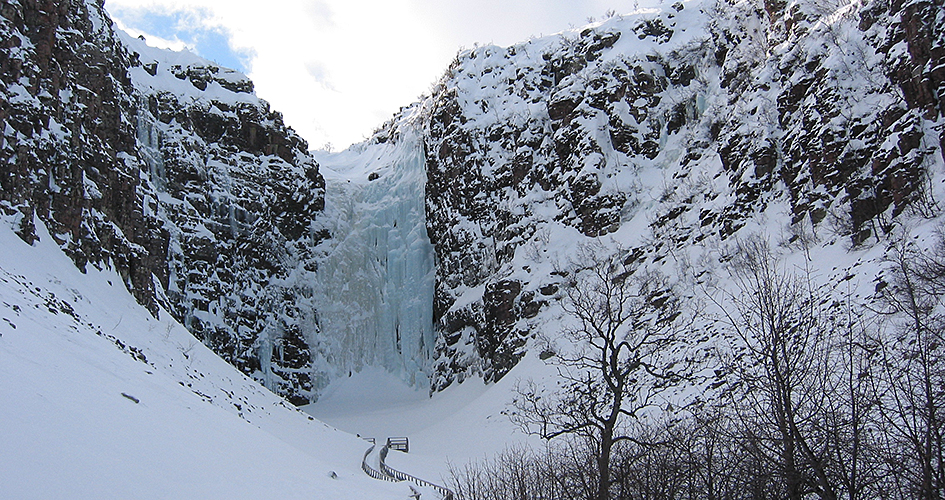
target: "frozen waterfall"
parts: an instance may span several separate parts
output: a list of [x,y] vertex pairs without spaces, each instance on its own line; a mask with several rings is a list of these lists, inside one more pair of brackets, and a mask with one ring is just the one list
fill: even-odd
[[326,208],[320,222],[333,236],[323,244],[323,254],[317,274],[319,334],[316,346],[319,369],[343,377],[366,366],[380,366],[396,374],[411,385],[426,386],[434,344],[432,313],[434,286],[434,251],[426,233],[424,192],[425,160],[421,143],[416,139],[403,138],[395,143],[368,145],[359,150],[317,157],[327,181]]

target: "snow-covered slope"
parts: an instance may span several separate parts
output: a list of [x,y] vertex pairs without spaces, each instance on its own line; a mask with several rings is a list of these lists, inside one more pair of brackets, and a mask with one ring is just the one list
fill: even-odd
[[91,270],[81,274],[39,223],[38,240],[32,247],[13,234],[11,216],[0,219],[0,366],[0,434],[4,446],[0,458],[0,481],[3,498],[29,499],[76,498],[204,498],[235,499],[274,498],[323,499],[406,498],[408,487],[369,479],[359,468],[366,442],[306,416],[231,367],[199,342],[165,311],[156,319],[128,293],[116,272]]
[[409,438],[410,452],[388,454],[388,465],[429,481],[450,484],[450,468],[461,468],[469,462],[490,458],[507,447],[526,443],[539,449],[541,442],[539,438],[525,435],[506,415],[515,385],[526,377],[553,385],[555,373],[553,368],[545,365],[535,354],[526,357],[516,366],[511,375],[494,384],[486,385],[474,380],[452,386],[445,390],[430,395],[428,390],[407,385],[400,377],[382,368],[366,368],[347,377],[338,377],[327,387],[318,401],[302,408],[308,413],[340,429],[382,441],[389,437],[405,436]]

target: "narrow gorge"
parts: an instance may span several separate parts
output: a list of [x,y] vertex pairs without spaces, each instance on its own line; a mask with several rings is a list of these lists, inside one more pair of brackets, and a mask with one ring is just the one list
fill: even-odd
[[720,256],[739,239],[765,230],[791,245],[803,239],[814,262],[840,246],[851,252],[885,244],[885,238],[902,227],[938,218],[945,158],[945,21],[941,0],[873,0],[861,2],[682,1],[506,47],[484,45],[461,51],[431,92],[376,129],[367,140],[340,153],[315,152],[258,96],[249,78],[191,54],[159,50],[115,30],[100,1],[10,0],[1,9],[0,212],[14,218],[21,239],[34,242],[41,222],[79,268],[115,268],[130,292],[157,317],[167,311],[224,359],[298,406],[315,400],[330,381],[369,366],[385,368],[413,386],[437,391],[474,377],[490,384],[504,377],[547,331],[559,328],[562,266],[585,243],[597,243],[689,283],[721,265]]

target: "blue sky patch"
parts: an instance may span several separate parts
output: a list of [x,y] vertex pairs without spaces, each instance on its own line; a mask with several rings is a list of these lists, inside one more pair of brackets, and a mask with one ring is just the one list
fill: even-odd
[[210,16],[209,11],[199,10],[157,11],[140,8],[135,9],[118,7],[109,10],[111,15],[127,27],[144,33],[146,38],[150,35],[173,41],[181,41],[198,55],[225,67],[231,68],[244,73],[248,73],[253,54],[250,50],[234,50],[229,44],[230,34],[225,28],[212,26],[206,21]]

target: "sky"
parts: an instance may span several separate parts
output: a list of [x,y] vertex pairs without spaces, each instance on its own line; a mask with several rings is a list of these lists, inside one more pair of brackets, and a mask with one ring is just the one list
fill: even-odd
[[105,8],[119,27],[135,36],[144,35],[150,45],[178,50],[187,49],[219,64],[245,72],[255,82],[256,93],[284,115],[285,121],[307,140],[311,149],[340,150],[367,137],[397,111],[427,93],[460,49],[491,43],[504,46],[580,26],[611,11],[621,14],[637,10],[639,0],[271,0],[106,0]]

